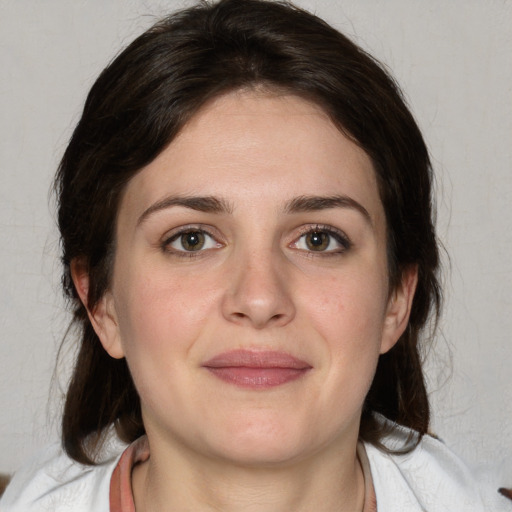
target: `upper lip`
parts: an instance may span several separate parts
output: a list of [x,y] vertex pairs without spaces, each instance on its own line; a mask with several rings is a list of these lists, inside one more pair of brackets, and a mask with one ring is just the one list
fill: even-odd
[[241,367],[254,368],[280,368],[307,369],[312,368],[310,364],[285,352],[275,351],[260,351],[239,349],[226,352],[217,355],[205,362],[202,366],[212,368]]

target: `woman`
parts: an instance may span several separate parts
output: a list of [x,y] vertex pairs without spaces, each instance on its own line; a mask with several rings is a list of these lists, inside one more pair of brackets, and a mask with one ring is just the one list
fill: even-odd
[[394,82],[372,58],[318,18],[287,5],[256,0],[224,0],[210,7],[202,4],[168,17],[138,38],[105,69],[93,87],[56,177],[65,284],[81,343],[63,414],[63,452],[53,447],[18,475],[7,492],[1,510],[82,510],[109,511],[193,510],[274,511],[505,510],[506,504],[495,492],[480,487],[447,449],[428,435],[429,407],[421,368],[420,336],[430,317],[439,314],[438,251],[432,220],[430,163],[424,141]]

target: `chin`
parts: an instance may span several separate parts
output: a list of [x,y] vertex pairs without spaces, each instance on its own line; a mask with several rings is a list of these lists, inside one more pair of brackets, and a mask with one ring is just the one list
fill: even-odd
[[283,442],[276,442],[266,439],[252,440],[250,444],[244,446],[238,445],[223,446],[219,457],[237,466],[252,468],[284,467],[306,456],[304,449],[297,449],[296,447],[287,445],[283,446]]
[[295,460],[305,457],[307,453],[313,451],[315,447],[309,446],[309,436],[301,436],[299,431],[295,428],[282,422],[270,421],[265,422],[260,420],[253,423],[246,420],[245,424],[232,425],[214,439],[208,439],[210,446],[216,446],[214,450],[218,456],[239,465],[264,467],[285,465]]

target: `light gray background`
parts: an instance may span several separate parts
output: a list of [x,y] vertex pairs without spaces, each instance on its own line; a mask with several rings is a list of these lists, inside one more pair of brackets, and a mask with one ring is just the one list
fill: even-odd
[[[404,90],[430,148],[438,178],[439,233],[451,258],[450,267],[445,259],[446,308],[436,345],[429,357],[429,380],[434,412],[433,428],[471,467],[493,469],[498,484],[512,485],[512,54],[512,1],[502,0],[301,0],[297,4],[315,11],[390,66]],[[53,174],[93,80],[112,57],[159,16],[188,2],[181,1],[105,0],[0,0],[0,290],[0,471],[14,471],[29,454],[57,437],[61,392],[67,377],[68,350],[57,377],[52,380],[55,358],[67,321],[59,288],[58,243],[48,191]]]

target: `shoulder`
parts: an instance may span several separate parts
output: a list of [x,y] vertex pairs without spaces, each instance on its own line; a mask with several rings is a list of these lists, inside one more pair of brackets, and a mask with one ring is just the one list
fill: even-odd
[[[462,509],[466,512],[512,512],[512,504],[498,493],[498,490],[491,487],[487,483],[476,478],[464,463],[440,441],[430,436],[425,436],[415,449],[406,454],[400,455],[390,454],[380,450],[372,445],[365,443],[373,479],[379,511],[408,512],[442,512]],[[407,429],[397,426],[382,442],[390,450],[402,448],[410,433]]]
[[108,455],[104,457],[103,462],[95,466],[87,466],[79,464],[68,457],[59,445],[55,444],[47,448],[30,461],[16,473],[0,502],[0,511],[5,512],[44,512],[48,511],[57,512],[109,512],[109,489],[111,476],[123,448],[117,447],[110,449]]

